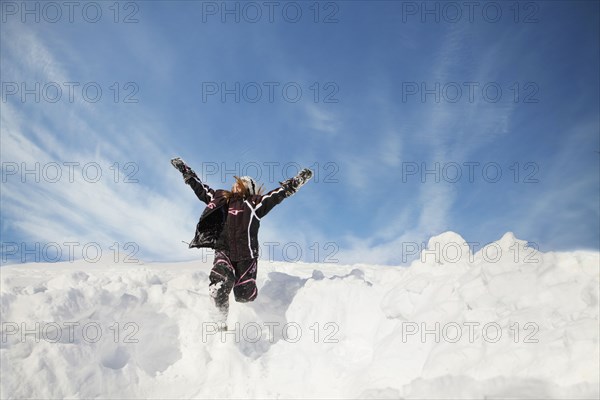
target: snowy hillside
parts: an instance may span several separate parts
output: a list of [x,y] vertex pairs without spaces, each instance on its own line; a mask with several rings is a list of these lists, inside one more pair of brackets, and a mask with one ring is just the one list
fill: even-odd
[[538,253],[524,247],[525,243],[509,234],[476,254],[457,253],[464,240],[450,231],[430,240],[426,254],[407,268],[360,265],[259,263],[258,281],[259,297],[254,303],[240,304],[232,302],[229,324],[232,332],[217,335],[208,319],[207,283],[210,264],[199,262],[145,265],[90,263],[35,264],[8,266],[1,269],[2,360],[1,398],[243,398],[248,397],[277,398],[599,398],[599,254],[594,252]]

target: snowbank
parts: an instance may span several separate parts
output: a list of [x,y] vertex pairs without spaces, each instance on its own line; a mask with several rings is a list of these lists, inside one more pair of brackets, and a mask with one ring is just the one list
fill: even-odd
[[510,234],[472,255],[461,236],[451,232],[430,239],[427,250],[409,268],[360,265],[259,263],[259,297],[254,303],[233,303],[228,323],[232,332],[217,335],[209,319],[208,262],[145,265],[68,263],[15,265],[1,268],[2,341],[1,346],[1,398],[225,398],[229,397],[316,398],[599,398],[599,254],[594,252],[538,253]]

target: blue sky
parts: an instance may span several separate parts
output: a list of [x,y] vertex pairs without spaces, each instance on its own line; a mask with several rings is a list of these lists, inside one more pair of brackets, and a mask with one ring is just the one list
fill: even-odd
[[258,175],[268,190],[293,173],[298,165],[314,167],[317,177],[263,220],[259,241],[273,243],[272,259],[335,260],[346,263],[403,264],[403,243],[426,243],[429,237],[451,229],[480,247],[510,231],[545,251],[596,249],[600,243],[599,3],[590,1],[484,2],[471,11],[461,3],[384,1],[278,2],[271,11],[263,2],[140,1],[130,2],[81,2],[71,11],[66,6],[46,7],[40,2],[3,2],[1,33],[2,102],[1,107],[2,207],[1,228],[3,258],[10,262],[45,260],[60,252],[65,260],[71,242],[76,259],[88,243],[97,243],[106,255],[135,242],[135,258],[160,261],[198,258],[202,252],[185,248],[203,207],[169,163],[171,156],[182,156],[211,186],[229,188],[236,172]]

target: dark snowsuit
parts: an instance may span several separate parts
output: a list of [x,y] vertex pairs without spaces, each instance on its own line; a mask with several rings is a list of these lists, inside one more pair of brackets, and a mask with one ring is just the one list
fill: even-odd
[[259,253],[258,232],[261,218],[284,199],[293,193],[289,188],[280,187],[271,191],[265,195],[254,195],[244,198],[238,195],[227,199],[225,190],[213,190],[194,176],[186,181],[192,188],[199,199],[207,204],[207,208],[203,212],[197,225],[195,236],[188,247],[207,247],[215,249],[215,256],[213,266],[210,275],[210,285],[209,290],[215,301],[215,305],[226,315],[229,303],[229,294],[233,288],[235,301],[242,302],[253,301],[257,295],[256,281],[257,265],[257,260]]

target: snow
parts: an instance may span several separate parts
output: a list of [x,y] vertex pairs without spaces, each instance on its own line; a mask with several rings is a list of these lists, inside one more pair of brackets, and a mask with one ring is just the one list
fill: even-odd
[[208,277],[210,262],[128,264],[106,259],[94,264],[79,261],[70,263],[11,265],[1,268],[2,341],[1,346],[1,398],[495,398],[599,398],[599,254],[595,252],[539,253],[510,233],[483,249],[470,253],[466,241],[454,232],[447,232],[430,239],[426,250],[409,267],[259,262],[258,276],[259,296],[253,303],[231,303],[228,333],[216,333],[209,317]]

